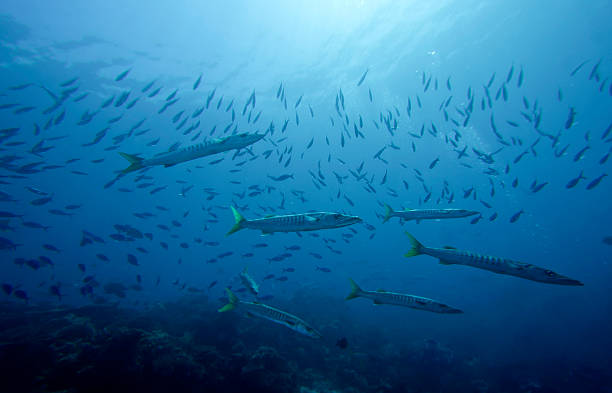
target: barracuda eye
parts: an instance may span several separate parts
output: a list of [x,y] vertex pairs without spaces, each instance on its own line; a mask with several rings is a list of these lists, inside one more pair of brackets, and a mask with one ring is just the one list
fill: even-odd
[[556,275],[557,274],[550,270],[545,270],[545,274],[549,277],[555,277]]
[[335,213],[334,215],[333,213],[333,218],[335,219],[339,219],[343,216],[341,214]]

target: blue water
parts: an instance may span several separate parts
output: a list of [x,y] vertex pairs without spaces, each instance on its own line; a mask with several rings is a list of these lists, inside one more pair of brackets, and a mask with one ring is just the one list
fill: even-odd
[[[505,2],[447,1],[202,2],[10,1],[0,4],[0,108],[0,120],[2,200],[0,210],[24,217],[3,218],[1,238],[18,246],[2,250],[1,281],[13,289],[0,294],[2,302],[19,305],[24,314],[32,307],[57,308],[103,304],[141,312],[177,301],[191,301],[192,313],[213,312],[226,302],[224,288],[241,289],[239,274],[245,266],[260,286],[262,302],[299,316],[323,333],[323,340],[311,340],[281,326],[230,313],[215,320],[244,330],[253,324],[270,332],[250,338],[252,344],[274,347],[292,359],[291,345],[326,348],[337,356],[336,340],[344,336],[349,341],[347,364],[359,363],[365,353],[398,368],[397,357],[431,341],[449,350],[462,362],[480,370],[469,377],[472,391],[499,391],[519,372],[523,391],[566,391],[570,383],[596,391],[611,391],[611,259],[612,179],[605,176],[598,185],[586,189],[598,176],[610,173],[612,133],[601,138],[611,123],[612,89],[612,7],[608,1]],[[581,281],[582,287],[548,285],[464,266],[444,266],[429,256],[403,257],[410,246],[405,230],[430,247],[447,246],[532,263]],[[117,176],[128,164],[118,151],[150,157],[180,143],[181,147],[234,132],[267,132],[266,138],[236,155],[233,151],[180,164]],[[334,230],[265,236],[247,229],[226,238],[234,220],[228,206],[235,206],[247,218],[315,211],[339,212],[360,216],[365,223]],[[343,300],[350,290],[349,276],[367,290],[381,289],[432,298],[464,310],[464,315],[447,315],[391,306],[374,306],[369,299]],[[384,202],[396,208],[461,208],[479,211],[483,218],[400,223],[396,217],[383,224]],[[128,225],[151,236],[116,242],[115,224]],[[36,259],[42,254],[54,264],[33,267],[12,262],[19,258]],[[79,87],[54,110],[44,113],[58,95],[73,87]],[[25,187],[39,189],[53,198],[41,207],[31,203],[39,197]],[[80,246],[84,229],[105,240]],[[174,90],[179,100],[162,113],[158,113]],[[106,289],[110,283],[125,287],[123,298]],[[99,143],[83,147],[107,126],[108,130]],[[88,124],[77,125],[86,111],[97,113]],[[474,150],[493,154],[490,164],[479,159]],[[490,107],[484,89],[493,76]],[[117,107],[117,97],[129,91],[128,101]],[[297,365],[317,368],[306,361],[295,353]],[[45,230],[24,226],[27,221],[50,227]],[[567,185],[582,172],[584,176],[574,188]],[[566,381],[588,373],[588,382]],[[281,182],[269,178],[285,174],[294,176]],[[280,261],[269,260],[288,251],[292,255]],[[48,151],[32,154],[39,141]],[[549,183],[534,194],[532,183]],[[246,292],[236,292],[240,299],[255,300]],[[454,391],[425,385],[424,391]],[[191,116],[212,97],[200,116]],[[128,263],[128,253],[137,258],[138,266]],[[503,141],[492,131],[491,115]],[[114,95],[115,99],[106,109],[100,106]],[[467,146],[467,157],[458,158],[458,152]],[[242,112],[253,93],[256,101]],[[14,294],[25,290],[27,302]],[[57,208],[71,216],[51,214]],[[273,342],[277,334],[290,341]],[[1,137],[15,127],[15,136]],[[510,217],[524,211],[514,223]]]

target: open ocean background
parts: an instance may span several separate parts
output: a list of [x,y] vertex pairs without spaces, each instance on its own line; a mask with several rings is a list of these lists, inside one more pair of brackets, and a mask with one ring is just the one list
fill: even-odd
[[[612,181],[608,156],[612,150],[612,4],[608,1],[299,1],[7,1],[0,4],[0,282],[0,390],[8,392],[154,391],[371,392],[612,392],[612,299],[610,293],[612,274]],[[549,285],[459,265],[443,266],[430,256],[403,257],[410,247],[405,230],[429,247],[447,246],[532,263],[581,281],[582,287]],[[263,236],[250,229],[225,237],[234,222],[230,205],[249,218],[314,211],[340,212],[361,217],[365,222],[340,229]],[[117,152],[148,156],[238,132],[268,133],[247,150],[227,152],[166,168],[160,166],[122,176],[117,173],[129,165]],[[298,316],[320,331],[323,337],[315,340],[276,324],[236,312],[218,314],[230,286],[241,300],[253,300],[237,277],[245,267],[260,287],[260,301]],[[367,291],[379,289],[431,298],[464,310],[464,314],[438,314],[396,306],[374,305],[368,299],[344,300],[350,290],[349,276]],[[396,208],[459,208],[479,211],[482,217],[401,223],[396,217],[383,224],[384,202]],[[474,152],[494,153],[490,162]]]

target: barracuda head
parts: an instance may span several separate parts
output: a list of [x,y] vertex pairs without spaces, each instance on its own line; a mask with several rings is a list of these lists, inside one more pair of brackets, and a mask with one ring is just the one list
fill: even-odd
[[462,310],[451,307],[445,304],[438,304],[437,307],[438,311],[436,311],[442,313],[457,314],[462,314],[463,312]]
[[262,139],[266,135],[262,134],[252,133],[251,134],[247,133],[243,133],[228,137],[224,141],[224,143],[228,143],[237,148],[242,148],[250,145]]
[[474,211],[463,209],[457,209],[457,213],[460,215],[468,217],[466,216],[469,216],[474,215],[480,213],[476,211]]
[[335,228],[342,227],[350,225],[357,223],[362,222],[361,218],[357,216],[353,216],[336,213],[316,213],[311,216],[316,218],[318,222],[326,227],[331,228]]
[[540,269],[542,270],[537,272],[539,272],[541,277],[538,277],[538,281],[546,283],[561,285],[576,286],[583,286],[584,284],[577,280],[559,274],[547,269]]
[[299,323],[294,329],[300,333],[313,338],[321,338],[322,336],[317,330],[303,323]]

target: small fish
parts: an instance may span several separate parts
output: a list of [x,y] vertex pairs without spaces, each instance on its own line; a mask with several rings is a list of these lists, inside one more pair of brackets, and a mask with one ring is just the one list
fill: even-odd
[[581,171],[577,178],[572,179],[566,184],[566,188],[569,189],[573,188],[574,187],[578,184],[580,180],[585,179],[587,178],[583,176],[583,171]]
[[201,80],[203,75],[201,73],[198,78],[195,82],[193,86],[193,90],[196,90],[200,84]]
[[107,262],[109,262],[110,261],[108,257],[106,255],[98,253],[97,255],[96,253],[96,257],[102,261]]
[[294,245],[286,247],[285,246],[285,250],[292,251],[297,251],[301,249],[302,248],[298,245]]
[[49,293],[54,296],[57,296],[59,301],[61,301],[61,297],[62,295],[60,291],[60,288],[58,284],[54,285],[51,285],[49,288]]
[[19,299],[23,300],[27,303],[28,303],[30,298],[24,290],[15,290],[13,293],[15,297],[19,298]]
[[12,293],[14,289],[14,288],[11,284],[5,283],[3,283],[1,287],[2,287],[3,292],[8,296],[10,296]]
[[67,213],[61,210],[57,209],[50,209],[49,212],[50,213],[54,215],[63,216],[71,216],[74,214]]
[[294,179],[294,175],[292,174],[284,174],[276,177],[269,175],[267,177],[275,181],[283,181],[289,179]]
[[117,82],[121,81],[128,75],[131,70],[131,68],[128,69],[122,72],[118,75],[116,76],[115,81]]
[[567,129],[571,128],[574,123],[574,121],[576,113],[573,107],[570,107],[569,114],[568,112],[568,117],[565,124],[565,129]]
[[572,71],[570,74],[570,76],[574,76],[588,61],[589,63],[589,60],[586,60],[581,63],[574,69]]
[[587,191],[588,190],[590,190],[596,187],[603,179],[603,178],[607,176],[608,175],[604,173],[593,180],[586,186]]
[[139,264],[137,259],[133,254],[129,254],[128,253],[127,258],[128,263],[135,266],[139,266]]
[[347,337],[342,337],[341,339],[337,340],[336,345],[337,346],[341,349],[346,349],[348,346],[348,340],[345,338]]
[[247,270],[246,266],[240,274],[240,278],[243,284],[253,295],[257,296],[259,292],[259,287],[252,277],[248,274]]
[[361,77],[357,84],[357,87],[359,87],[364,81],[369,71],[369,69],[366,69],[366,70]]
[[534,183],[532,186],[532,192],[535,193],[536,193],[543,189],[548,183],[549,182],[544,182],[540,184],[536,184],[534,181]]
[[524,212],[525,211],[521,210],[512,215],[509,222],[512,223],[516,222]]
[[34,206],[40,206],[48,203],[51,201],[53,197],[51,196],[47,197],[44,197],[40,198],[30,201],[30,204]]
[[46,250],[52,251],[60,254],[61,250],[54,246],[50,244],[43,244],[43,248],[47,249]]
[[590,148],[589,146],[586,146],[578,152],[574,157],[574,160],[572,161],[576,162],[582,159],[587,150],[591,149]]

